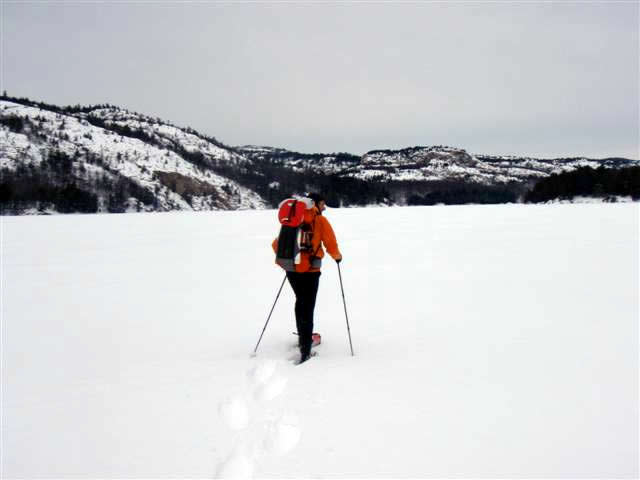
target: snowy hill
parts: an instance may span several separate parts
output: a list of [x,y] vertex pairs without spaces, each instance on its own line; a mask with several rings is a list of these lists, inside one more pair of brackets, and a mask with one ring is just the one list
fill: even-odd
[[541,159],[476,155],[459,148],[434,146],[372,151],[361,157],[346,153],[306,154],[280,148],[251,146],[231,147],[189,128],[181,128],[162,120],[109,105],[62,107],[2,96],[0,100],[0,200],[4,213],[93,212],[259,209],[277,205],[284,196],[322,189],[332,205],[407,205],[430,196],[446,203],[495,203],[520,201],[536,182],[552,174],[571,171],[583,166],[617,168],[640,165],[640,161],[623,159]]
[[[0,130],[0,166],[5,176],[12,172],[26,177],[35,172],[49,174],[52,182],[67,181],[72,178],[76,185],[97,195],[98,212],[122,208],[121,202],[127,202],[126,210],[143,211],[234,209],[263,208],[267,205],[260,196],[230,179],[215,173],[210,167],[218,163],[240,164],[245,158],[193,133],[135,114],[114,107],[90,109],[78,112],[63,113],[7,101],[0,101],[0,112],[4,118],[20,119],[16,128],[5,127]],[[124,179],[129,182],[124,185],[134,186],[124,198],[109,198]],[[48,172],[45,165],[54,152],[57,162]],[[56,178],[56,173],[64,178]]]
[[293,294],[286,284],[255,358],[250,357],[283,277],[269,245],[277,231],[275,211],[216,212],[4,218],[2,285],[2,478],[493,478],[637,478],[639,474],[639,204],[595,205],[521,205],[346,209],[327,209],[344,257],[341,267],[355,354],[351,357],[336,265],[328,261],[323,268],[315,318],[316,330],[324,335],[316,358],[295,367]]
[[616,168],[628,165],[636,165],[640,163],[623,159],[609,160],[593,160],[585,158],[563,159],[538,159],[523,157],[501,157],[481,155],[472,155],[461,149],[443,146],[415,147],[395,151],[387,150],[370,152],[363,156],[361,164],[349,170],[348,175],[358,178],[366,179],[374,177],[390,181],[465,181],[488,185],[505,184],[512,182],[523,183],[545,177],[551,174],[569,171],[585,166],[596,168],[601,166]]

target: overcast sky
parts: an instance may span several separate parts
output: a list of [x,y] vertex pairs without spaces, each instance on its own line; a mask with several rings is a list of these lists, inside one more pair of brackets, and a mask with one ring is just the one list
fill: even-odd
[[9,94],[62,105],[109,103],[162,118],[180,126],[190,126],[229,145],[269,145],[305,152],[350,152],[358,155],[373,149],[429,145],[451,145],[475,153],[543,156],[639,157],[639,3],[464,2],[251,2],[6,2],[2,3],[1,88]]

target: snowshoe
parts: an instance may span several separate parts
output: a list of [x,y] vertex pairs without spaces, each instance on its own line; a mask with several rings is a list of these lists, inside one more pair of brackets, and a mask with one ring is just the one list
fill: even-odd
[[[315,347],[321,344],[321,335],[318,333],[313,333],[312,336],[312,347]],[[296,332],[292,332],[293,334],[297,336],[299,334]],[[295,345],[294,343],[295,348],[299,347],[297,342]]]

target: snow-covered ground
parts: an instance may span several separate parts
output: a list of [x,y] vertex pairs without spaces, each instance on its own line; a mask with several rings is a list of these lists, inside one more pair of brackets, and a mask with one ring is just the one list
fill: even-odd
[[336,264],[324,265],[316,312],[316,329],[324,336],[316,357],[301,366],[293,366],[293,295],[286,285],[255,358],[250,357],[284,275],[273,263],[270,242],[277,232],[275,211],[259,211],[2,218],[2,478],[211,478],[217,475],[277,478],[542,477],[638,477],[639,379],[639,204],[631,204],[333,209],[326,211],[337,233],[345,259],[341,265],[355,354],[351,358]]

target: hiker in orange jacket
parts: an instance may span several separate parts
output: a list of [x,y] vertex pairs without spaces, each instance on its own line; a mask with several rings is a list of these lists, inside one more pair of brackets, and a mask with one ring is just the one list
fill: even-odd
[[[322,213],[326,208],[324,196],[317,194],[310,194],[307,196],[314,201],[314,206],[305,213],[304,223],[311,225],[312,231],[311,250],[301,252],[300,262],[295,265],[295,272],[291,271],[287,272],[287,278],[296,296],[295,312],[301,357],[300,364],[310,357],[312,343],[313,323],[313,318],[320,276],[321,263],[325,254],[323,246],[334,260],[339,263],[342,258],[332,226]],[[272,244],[273,251],[277,253],[278,241],[277,237]]]

